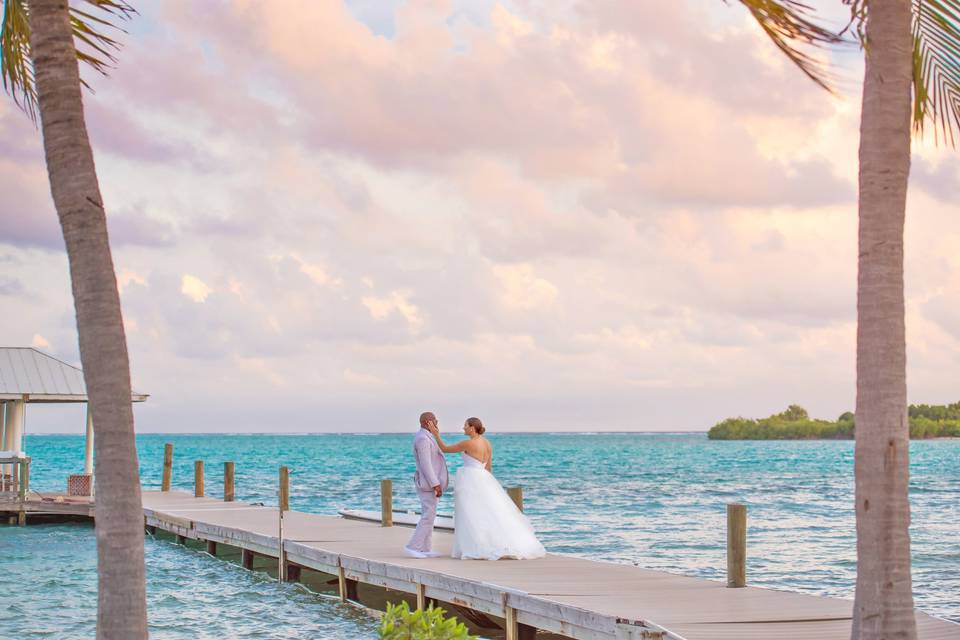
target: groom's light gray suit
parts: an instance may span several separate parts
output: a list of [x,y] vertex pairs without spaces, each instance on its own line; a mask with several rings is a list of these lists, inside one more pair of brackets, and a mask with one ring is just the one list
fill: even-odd
[[422,427],[414,438],[414,454],[416,465],[416,471],[414,475],[414,482],[421,504],[421,516],[413,535],[407,546],[413,550],[423,552],[432,552],[432,535],[438,500],[433,488],[439,485],[442,490],[446,490],[449,478],[444,456],[431,433]]

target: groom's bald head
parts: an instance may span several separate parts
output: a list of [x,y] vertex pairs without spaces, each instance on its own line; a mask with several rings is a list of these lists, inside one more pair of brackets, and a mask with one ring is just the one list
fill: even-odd
[[436,421],[436,416],[431,412],[425,412],[420,415],[420,426],[425,427],[431,421]]

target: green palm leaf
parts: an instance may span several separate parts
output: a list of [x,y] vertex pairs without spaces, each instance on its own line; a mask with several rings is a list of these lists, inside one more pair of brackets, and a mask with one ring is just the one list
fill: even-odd
[[914,90],[914,125],[917,132],[923,135],[925,122],[933,123],[935,139],[942,139],[956,147],[956,131],[960,126],[960,0],[913,0],[914,70],[913,76]]
[[816,24],[811,17],[814,12],[812,7],[796,0],[738,0],[744,5],[775,45],[812,80],[825,89],[831,91],[831,76],[823,62],[809,54],[806,50],[809,46],[830,46],[844,42],[842,36]]
[[[960,131],[960,0],[912,0],[913,36],[913,117],[915,132],[922,136],[928,123],[933,124],[935,139],[938,143],[941,138],[952,146],[956,146],[957,136]],[[869,11],[869,0],[842,0],[851,7],[852,20],[861,43],[865,43],[864,25]]]
[[[37,113],[36,90],[33,73],[30,45],[30,31],[28,19],[29,0],[1,0],[3,4],[3,21],[0,30],[0,75],[4,88],[21,108],[35,121]],[[125,0],[85,0],[87,4],[98,11],[100,16],[76,7],[70,8],[74,37],[78,44],[77,59],[104,75],[116,59],[113,54],[119,50],[119,44],[107,34],[111,30],[120,30],[116,21],[130,18],[136,11]]]

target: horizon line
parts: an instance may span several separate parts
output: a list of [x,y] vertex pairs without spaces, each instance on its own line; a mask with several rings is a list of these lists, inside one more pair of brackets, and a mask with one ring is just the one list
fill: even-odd
[[[180,432],[154,431],[138,432],[134,435],[228,435],[236,436],[259,435],[282,436],[315,435],[408,435],[416,432],[412,431],[291,431],[281,432],[245,431],[184,431]],[[545,430],[541,431],[500,431],[490,434],[495,435],[512,434],[516,435],[567,434],[581,435],[602,434],[684,434],[707,433],[709,430],[584,430],[552,431]],[[85,437],[85,433],[69,432],[57,432],[52,431],[28,433],[24,436],[37,436],[56,435]]]

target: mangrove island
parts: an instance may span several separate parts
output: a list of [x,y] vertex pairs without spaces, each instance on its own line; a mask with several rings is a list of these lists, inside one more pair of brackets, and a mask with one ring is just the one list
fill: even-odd
[[[811,418],[806,410],[798,405],[790,405],[785,411],[762,419],[750,419],[741,417],[729,418],[713,426],[707,433],[710,440],[783,440],[806,439],[854,439],[855,421],[853,412],[845,412],[834,421]],[[925,439],[943,437],[960,437],[960,402],[947,405],[909,405],[908,412],[911,439]]]

